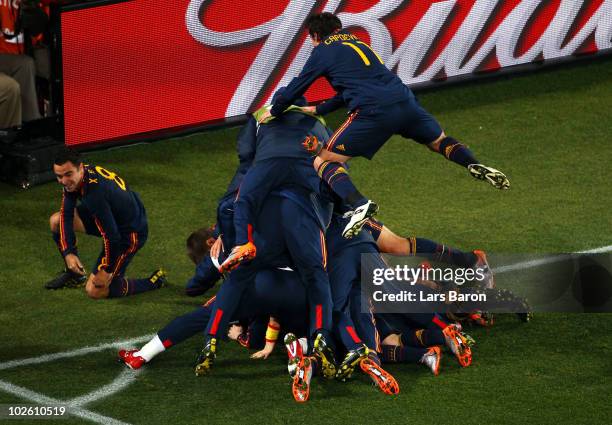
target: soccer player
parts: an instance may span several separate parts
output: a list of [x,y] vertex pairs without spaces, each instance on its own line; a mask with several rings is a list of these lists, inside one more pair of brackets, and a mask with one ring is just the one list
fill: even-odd
[[351,240],[341,237],[345,222],[339,215],[334,214],[327,232],[327,245],[330,256],[328,268],[333,306],[334,330],[342,343],[348,351],[344,359],[337,369],[336,378],[340,380],[347,380],[358,365],[363,372],[369,375],[380,390],[386,394],[392,395],[399,393],[399,386],[394,378],[380,366],[380,360],[378,356],[380,349],[380,341],[376,328],[376,323],[372,309],[367,308],[368,300],[363,297],[361,289],[361,273],[362,253],[377,252],[375,244],[370,235],[364,231]]
[[456,358],[461,367],[467,367],[471,364],[472,358],[471,347],[474,343],[474,339],[464,333],[460,325],[451,323],[442,316],[436,313],[430,314],[398,314],[386,314],[376,314],[376,323],[382,339],[381,348],[381,357],[384,363],[419,363],[429,367],[434,375],[438,375],[441,357],[440,346],[446,346]]
[[[260,123],[255,131],[250,131],[249,126],[256,120],[249,121],[238,142],[241,161],[249,141],[252,148],[252,164],[243,178],[234,205],[235,246],[223,264],[223,270],[232,270],[239,262],[251,259],[256,255],[256,247],[248,235],[252,232],[254,219],[267,195],[274,189],[284,186],[296,186],[307,192],[319,193],[320,180],[312,168],[312,156],[303,144],[312,140],[323,141],[328,139],[331,132],[325,125],[324,121],[302,111],[298,105],[305,105],[305,98],[296,99],[297,105],[291,105],[283,116]],[[265,107],[253,113],[254,117],[261,115],[266,109]],[[281,88],[275,94],[274,98],[280,96],[285,88]]]
[[384,65],[382,59],[365,43],[356,36],[343,29],[338,17],[330,13],[321,13],[309,17],[305,22],[314,48],[302,71],[273,102],[272,108],[260,117],[260,121],[281,116],[294,99],[302,95],[313,82],[321,76],[325,77],[337,93],[335,97],[315,107],[306,107],[306,111],[324,115],[344,105],[350,110],[349,117],[335,132],[315,159],[314,165],[320,175],[343,200],[354,207],[353,214],[342,235],[350,238],[358,232],[367,218],[377,213],[378,206],[363,196],[352,183],[343,164],[354,156],[362,156],[370,159],[394,133],[412,139],[458,164],[467,168],[473,177],[487,181],[499,189],[508,189],[509,182],[505,175],[499,171],[481,164],[467,147],[455,139],[446,135],[436,120],[420,106],[412,91],[392,72]]
[[438,261],[465,268],[481,268],[484,276],[481,286],[492,289],[495,285],[492,271],[489,265],[485,252],[481,250],[475,250],[471,252],[466,252],[428,239],[416,237],[403,238],[397,235],[381,222],[373,218],[369,218],[364,224],[364,229],[368,231],[376,242],[380,252],[389,254],[405,256],[417,256],[426,258],[431,261]]
[[219,271],[212,258],[211,249],[217,241],[221,242],[221,238],[215,238],[213,229],[209,228],[201,228],[192,233],[188,238],[186,242],[188,256],[194,263],[196,267],[194,276],[188,281],[185,290],[187,295],[192,297],[202,295],[209,289],[213,287],[218,280],[222,278],[222,274]]
[[332,348],[329,344],[329,333],[331,329],[331,298],[326,270],[327,257],[322,223],[317,216],[311,203],[311,199],[294,188],[290,191],[286,190],[272,192],[266,199],[254,224],[253,240],[260,248],[258,254],[251,262],[245,263],[231,272],[217,295],[214,309],[206,330],[207,340],[196,366],[196,373],[200,376],[209,372],[216,357],[218,336],[224,334],[245,290],[250,286],[259,270],[272,267],[280,267],[290,264],[298,272],[308,294],[309,312],[309,334],[314,340],[313,348],[321,359],[325,375],[333,378],[335,371]]
[[[293,271],[274,269],[266,269],[258,272],[253,285],[247,287],[234,313],[233,319],[249,321],[257,317],[274,315],[287,330],[295,332],[305,332],[306,302],[303,286],[298,275]],[[152,339],[139,349],[123,349],[119,351],[118,356],[127,366],[133,369],[139,369],[159,354],[193,336],[204,331],[209,320],[216,303],[216,297],[212,297],[207,303],[188,313],[174,319],[159,331]],[[260,348],[257,343],[250,345],[244,340],[243,344],[248,345],[252,348]],[[297,316],[302,321],[295,321]]]
[[[83,164],[80,153],[67,148],[58,153],[53,168],[58,181],[63,187],[61,210],[50,217],[50,225],[53,237],[65,262],[66,270],[57,277],[46,284],[47,289],[57,289],[86,281],[85,289],[88,296],[94,299],[127,296],[160,288],[166,281],[165,272],[160,269],[155,271],[148,278],[136,279],[127,279],[124,275],[131,260],[144,245],[148,235],[147,219],[145,209],[137,193],[130,190],[125,181],[115,173],[99,166]],[[85,278],[85,269],[78,255],[75,231],[103,238],[103,248],[88,278]]]
[[[223,208],[224,221],[233,207],[235,240],[229,245],[227,235],[223,236],[225,246],[235,246],[222,265],[221,272],[235,269],[240,263],[254,258],[253,263],[239,267],[232,272],[219,292],[214,313],[208,327],[209,340],[202,351],[202,360],[198,366],[199,374],[207,373],[215,358],[218,331],[225,329],[245,287],[252,281],[257,270],[277,265],[277,256],[288,253],[307,290],[310,309],[310,336],[315,339],[314,348],[322,359],[325,375],[332,378],[335,373],[332,348],[327,342],[332,322],[329,283],[326,271],[325,220],[321,218],[320,210],[324,209],[316,198],[321,182],[311,165],[311,156],[302,144],[314,139],[326,141],[330,134],[322,119],[303,112],[299,107],[295,105],[283,117],[258,125],[253,132],[250,124],[258,121],[250,120],[238,141],[239,153],[251,151],[252,155],[240,155],[241,163],[252,158],[252,164],[244,176],[232,208]],[[267,215],[260,214],[262,205],[275,190],[273,198],[281,198]],[[256,257],[256,246],[253,235],[257,230],[262,236],[263,245]]]

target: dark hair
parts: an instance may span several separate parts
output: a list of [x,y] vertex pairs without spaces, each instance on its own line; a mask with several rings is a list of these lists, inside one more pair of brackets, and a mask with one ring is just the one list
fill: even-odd
[[199,264],[210,251],[210,247],[207,245],[207,241],[211,238],[214,238],[213,228],[201,228],[190,234],[191,235],[187,238],[186,245],[189,257],[196,265]]
[[80,154],[76,151],[72,149],[66,147],[61,149],[56,155],[54,162],[54,164],[58,165],[62,165],[68,162],[72,162],[77,168],[82,162],[82,158]]
[[321,41],[336,31],[342,28],[342,24],[339,18],[335,15],[328,12],[311,15],[305,20],[305,25],[311,36],[317,35]]

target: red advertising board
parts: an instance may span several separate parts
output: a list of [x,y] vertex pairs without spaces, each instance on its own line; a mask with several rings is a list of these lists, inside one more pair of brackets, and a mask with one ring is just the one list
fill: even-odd
[[[303,22],[312,11],[330,11],[338,14],[344,25],[369,42],[389,67],[408,85],[420,85],[461,76],[469,76],[529,63],[547,61],[612,50],[612,0],[390,0],[378,1],[364,0],[292,1],[256,2],[249,0],[133,0],[65,9],[61,15],[61,46],[63,70],[63,101],[66,143],[70,145],[86,144],[178,127],[193,126],[247,113],[267,102],[274,91],[299,73],[311,50]],[[334,94],[325,81],[320,81],[307,92],[308,101],[319,101]]]

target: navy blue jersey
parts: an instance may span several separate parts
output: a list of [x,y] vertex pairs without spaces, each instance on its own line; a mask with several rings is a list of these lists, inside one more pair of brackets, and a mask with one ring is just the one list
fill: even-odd
[[242,128],[237,138],[237,147],[239,162],[237,169],[223,197],[226,197],[232,194],[235,195],[245,175],[255,159],[256,141],[258,126],[257,122],[253,116],[250,116],[247,122]]
[[230,250],[234,245],[235,241],[234,218],[234,203],[238,189],[234,192],[229,192],[219,201],[217,209],[217,221],[215,227],[218,233],[218,236],[222,238],[223,246]]
[[309,137],[314,136],[322,143],[326,143],[331,135],[331,131],[319,120],[311,115],[296,111],[289,111],[281,116],[264,124],[260,124],[257,131],[256,138],[255,162],[273,158],[309,158],[313,155],[301,144]]
[[328,113],[344,104],[351,110],[361,109],[366,110],[370,108],[405,101],[414,97],[413,93],[401,80],[397,75],[392,72],[383,64],[382,60],[367,44],[361,41],[356,36],[345,31],[341,31],[328,37],[315,47],[300,74],[290,82],[285,91],[275,99],[271,112],[275,116],[279,116],[292,102],[296,98],[302,95],[317,78],[324,77],[337,92],[337,96],[317,107],[317,112],[321,114]]
[[114,173],[99,166],[86,165],[83,180],[78,191],[74,192],[63,191],[62,204],[60,211],[60,250],[63,256],[72,253],[76,253],[76,238],[73,226],[74,212],[78,202],[89,211],[103,240],[104,248],[104,255],[99,268],[109,272],[114,270],[115,265],[121,254],[121,241],[129,239],[131,233],[146,234],[147,230],[147,221],[145,209],[137,193],[131,191],[124,180]]
[[207,255],[196,267],[194,276],[189,280],[186,286],[186,294],[190,296],[196,296],[204,294],[208,289],[212,288],[219,279],[221,279],[222,275],[218,270],[211,259],[210,255]]

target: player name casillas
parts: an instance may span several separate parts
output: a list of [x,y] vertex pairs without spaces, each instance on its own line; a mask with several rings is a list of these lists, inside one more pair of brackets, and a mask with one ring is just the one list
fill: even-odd
[[487,302],[487,297],[485,293],[462,293],[452,290],[445,293],[428,293],[421,291],[416,292],[404,291],[390,293],[386,293],[383,291],[375,291],[372,295],[375,302],[460,302],[465,302],[469,301],[474,302]]

